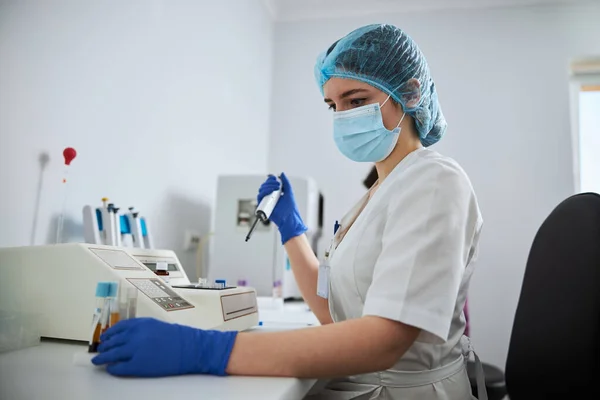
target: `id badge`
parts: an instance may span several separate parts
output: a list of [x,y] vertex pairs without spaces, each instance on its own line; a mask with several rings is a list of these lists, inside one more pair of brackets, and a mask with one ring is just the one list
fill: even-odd
[[329,293],[330,265],[327,259],[322,263],[320,264],[318,272],[317,295],[325,299],[328,299]]

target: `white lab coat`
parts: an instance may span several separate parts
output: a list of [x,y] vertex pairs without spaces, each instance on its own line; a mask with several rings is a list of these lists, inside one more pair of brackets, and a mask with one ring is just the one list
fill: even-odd
[[468,177],[456,162],[429,149],[421,148],[411,153],[400,162],[369,199],[368,194],[345,216],[333,241],[330,257],[329,306],[332,318],[336,322],[368,315],[386,318],[417,327],[423,330],[414,344],[390,370],[334,380],[321,392],[309,399],[392,399],[445,400],[472,399],[465,367],[463,335],[465,323],[463,310],[482,223],[482,219],[474,192]]

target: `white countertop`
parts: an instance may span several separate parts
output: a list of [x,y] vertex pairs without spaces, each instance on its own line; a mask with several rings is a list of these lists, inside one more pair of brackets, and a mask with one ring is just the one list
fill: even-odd
[[[225,399],[229,400],[242,399],[289,400],[302,399],[315,384],[316,380],[304,380],[292,378],[240,377],[235,376],[221,377],[198,375],[146,379],[136,378],[116,378],[106,373],[102,368],[74,365],[73,360],[74,354],[86,351],[86,345],[49,341],[43,341],[40,345],[16,351],[0,354],[0,400],[35,400],[39,399],[88,400],[127,399],[164,400],[175,396],[179,399],[193,398],[204,399]],[[253,330],[262,331],[294,329],[319,324],[313,314],[307,310],[305,304],[285,305],[283,310],[260,310],[260,319],[264,325]]]

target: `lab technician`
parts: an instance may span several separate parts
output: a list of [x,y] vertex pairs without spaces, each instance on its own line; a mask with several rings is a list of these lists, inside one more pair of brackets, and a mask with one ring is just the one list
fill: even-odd
[[[281,174],[283,194],[271,216],[279,231],[303,297],[323,326],[282,332],[256,333],[206,331],[145,318],[121,321],[104,334],[94,364],[107,364],[108,373],[121,376],[158,376],[188,374],[284,376],[314,378],[333,378],[323,391],[315,395],[314,399],[472,399],[465,364],[465,347],[462,339],[465,326],[463,308],[471,275],[482,221],[475,194],[467,175],[456,162],[428,148],[443,136],[446,125],[426,60],[414,41],[401,30],[391,25],[369,25],[354,31],[336,42],[319,57],[315,69],[316,78],[325,102],[332,110],[334,141],[342,154],[356,162],[375,163],[379,180],[341,221],[326,257],[320,262],[314,254],[305,235],[306,228],[295,204],[293,190],[285,174]],[[271,176],[260,186],[258,200],[280,187],[277,179]]]

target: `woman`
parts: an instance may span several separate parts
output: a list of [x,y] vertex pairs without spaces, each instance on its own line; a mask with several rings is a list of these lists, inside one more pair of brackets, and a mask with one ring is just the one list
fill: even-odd
[[[135,319],[119,323],[105,334],[94,364],[109,364],[108,371],[116,375],[158,376],[193,373],[334,378],[316,399],[471,399],[461,341],[465,325],[463,309],[482,221],[474,192],[467,176],[456,162],[426,148],[439,140],[447,127],[439,106],[435,87],[424,57],[414,42],[398,28],[388,25],[370,25],[352,32],[332,45],[317,61],[315,74],[325,102],[333,111],[334,140],[340,151],[353,161],[375,163],[379,179],[341,222],[323,264],[316,258],[305,235],[306,228],[296,208],[293,191],[285,174],[280,175],[283,193],[270,219],[277,225],[302,295],[321,323],[320,327],[285,332],[251,333],[205,331],[148,319]],[[271,175],[259,189],[258,201],[280,187],[279,181]]]

